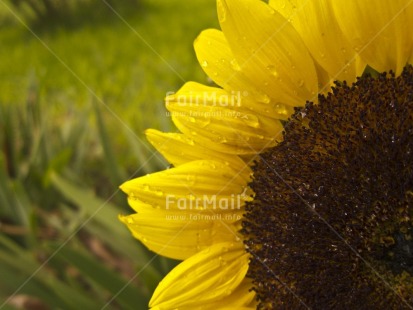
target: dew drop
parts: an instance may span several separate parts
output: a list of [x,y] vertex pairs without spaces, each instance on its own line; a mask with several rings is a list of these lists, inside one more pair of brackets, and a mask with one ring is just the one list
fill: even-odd
[[271,101],[270,97],[266,94],[263,94],[263,97],[261,99],[262,102],[267,104],[271,102]]
[[236,71],[240,71],[241,69],[241,68],[236,60],[237,59],[232,59],[230,63],[232,68]]
[[187,175],[186,179],[187,183],[184,185],[188,185],[191,186],[195,184],[196,180],[196,176],[194,175]]
[[240,117],[240,118],[242,121],[242,122],[251,127],[255,128],[259,128],[260,126],[259,120],[258,117],[252,114],[245,114]]
[[272,76],[277,77],[278,75],[278,73],[274,65],[268,65],[267,68],[267,70],[269,70]]
[[215,163],[211,162],[210,164],[210,168],[213,170],[217,170],[215,169],[217,168]]
[[224,143],[228,142],[227,138],[224,136],[218,136],[216,139],[217,142],[220,143]]
[[205,68],[208,66],[208,61],[204,60],[201,62],[201,66]]

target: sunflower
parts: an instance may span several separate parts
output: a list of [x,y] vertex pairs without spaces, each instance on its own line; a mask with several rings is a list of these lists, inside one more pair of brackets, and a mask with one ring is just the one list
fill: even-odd
[[183,261],[160,282],[149,304],[152,309],[354,309],[413,309],[413,68],[408,64],[413,62],[413,4],[408,0],[376,1],[334,1],[322,0],[292,1],[218,0],[217,5],[221,31],[212,29],[203,31],[193,44],[201,66],[217,87],[188,82],[177,93],[166,97],[166,106],[179,133],[165,133],[151,129],[146,132],[148,140],[172,164],[172,168],[128,181],[121,186],[136,213],[120,217],[135,237],[157,254]]

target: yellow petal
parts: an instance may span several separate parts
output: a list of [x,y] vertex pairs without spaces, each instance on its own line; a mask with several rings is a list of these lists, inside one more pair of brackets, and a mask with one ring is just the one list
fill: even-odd
[[286,19],[264,2],[253,0],[218,0],[218,13],[220,24],[232,52],[237,60],[242,71],[257,88],[283,104],[294,106],[303,106],[307,100],[317,101],[317,77],[313,61],[298,33]]
[[220,31],[213,29],[209,29],[202,32],[194,42],[194,46],[197,57],[204,71],[220,86],[229,91],[235,91],[241,98],[241,102],[240,109],[246,109],[273,118],[286,120],[294,111],[291,106],[279,102],[278,98],[270,98],[268,94],[261,88],[256,88],[251,80],[244,74],[230,49],[224,34]]
[[[343,81],[345,80],[351,83],[355,81],[357,76],[361,75],[364,69],[358,63],[360,60],[340,29],[332,9],[330,0],[311,0],[305,1],[291,0],[287,1],[273,0],[269,4],[285,17],[294,27],[300,35],[310,52],[312,56],[323,69],[329,73],[330,80],[334,81],[338,80]],[[329,86],[330,82],[323,86]]]
[[237,233],[244,210],[235,210],[232,212],[227,212],[219,209],[215,210],[169,210],[157,209],[152,208],[140,208],[137,214],[119,217],[122,222],[128,227],[134,237],[138,239],[151,250],[161,255],[174,259],[183,260],[216,243],[225,242],[234,242],[238,240]]
[[233,94],[227,93],[224,89],[209,87],[193,82],[188,82],[176,94],[166,98],[166,104],[167,108],[171,113],[173,121],[179,130],[192,139],[216,151],[233,154],[253,154],[261,152],[266,148],[274,146],[277,141],[281,139],[282,125],[278,120],[242,111],[238,107],[243,104],[236,98],[232,98]]
[[229,164],[236,169],[240,170],[246,165],[238,156],[215,151],[194,142],[194,140],[180,133],[165,133],[152,129],[148,129],[146,132],[146,136],[149,141],[169,162],[175,166],[179,166],[185,163],[192,161],[206,159],[217,160]]
[[253,286],[250,279],[244,279],[243,281],[232,294],[221,300],[213,304],[215,308],[210,307],[213,309],[225,310],[226,309],[242,309],[246,310],[257,309],[256,307],[251,307],[251,304],[255,304],[254,300],[255,292],[250,290]]
[[227,41],[224,35],[221,31],[214,29],[209,29],[203,31],[197,38],[194,43],[194,47],[198,60],[206,74],[218,85],[228,91],[233,90],[241,92],[241,95],[245,90],[251,96],[263,101],[268,100],[266,96],[254,87],[248,77],[244,75],[228,45]]
[[245,252],[242,243],[218,243],[189,258],[176,267],[160,282],[153,295],[149,305],[153,309],[216,309],[217,302],[226,298],[236,291],[238,287],[244,280],[248,267],[248,256]]
[[353,47],[360,55],[365,62],[379,72],[393,70],[398,76],[411,56],[413,41],[412,31],[413,23],[413,2],[404,0],[376,1],[373,6],[371,0],[359,0],[355,1],[331,1],[336,17],[341,28],[350,43]]
[[170,169],[130,180],[119,186],[129,197],[133,201],[138,201],[151,206],[168,210],[179,210],[191,208],[196,210],[209,209],[213,210],[218,208],[222,209],[226,207],[230,211],[241,207],[237,203],[233,204],[230,202],[240,200],[242,203],[251,199],[251,192],[247,185],[250,179],[251,171],[247,165],[240,171],[229,166],[224,163],[210,160],[200,160],[187,163],[175,168]]

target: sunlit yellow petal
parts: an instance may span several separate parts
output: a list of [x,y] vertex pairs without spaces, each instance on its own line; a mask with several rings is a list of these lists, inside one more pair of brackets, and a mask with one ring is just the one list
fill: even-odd
[[317,77],[312,58],[305,47],[304,43],[297,32],[285,18],[263,2],[252,0],[218,0],[218,13],[221,27],[232,51],[238,62],[241,69],[257,89],[261,89],[276,101],[293,106],[302,106],[306,100],[316,101],[317,85]]
[[220,242],[234,242],[238,240],[237,232],[242,215],[244,211],[240,209],[229,212],[225,209],[221,209],[218,207],[214,210],[169,210],[151,208],[140,208],[139,213],[126,216],[120,216],[120,220],[129,228],[135,238],[139,240],[151,250],[161,255],[174,259],[183,260],[193,255],[207,247]]
[[199,143],[202,143],[210,148],[220,152],[235,154],[252,154],[260,152],[264,149],[275,145],[276,141],[281,139],[282,126],[279,121],[262,115],[258,117],[255,113],[242,111],[236,108],[243,104],[231,94],[222,89],[218,88],[209,87],[196,83],[188,82],[174,95],[167,97],[166,104],[167,108],[171,113],[173,121],[179,130]]
[[[360,76],[364,69],[357,62],[360,60],[340,29],[333,13],[330,0],[313,0],[305,1],[291,0],[287,1],[283,0],[271,0],[270,5],[283,15],[294,27],[297,30],[313,57],[329,75],[331,81],[339,80],[352,82],[356,80],[356,76]],[[322,85],[322,87],[329,86],[330,82],[326,85]]]
[[[169,209],[180,209],[180,204],[191,206],[195,209],[214,209],[218,205],[222,205],[238,198],[243,202],[249,200],[251,194],[247,186],[250,178],[251,170],[246,165],[242,171],[234,169],[224,163],[208,160],[200,160],[187,163],[175,168],[151,174],[125,182],[119,187],[131,198],[158,208]],[[204,202],[201,204],[196,204],[198,200]],[[237,208],[229,205],[228,208]]]
[[236,169],[240,170],[246,165],[238,156],[230,154],[218,152],[210,149],[200,144],[195,143],[194,140],[181,133],[164,133],[150,128],[146,133],[147,138],[152,145],[171,163],[175,166],[178,166],[191,161],[206,159],[217,160],[229,164]]
[[214,29],[209,29],[202,32],[197,38],[194,43],[195,52],[203,70],[217,84],[228,91],[233,90],[240,91],[242,96],[245,91],[251,96],[253,96],[259,100],[265,101],[269,99],[259,89],[255,89],[248,77],[243,74],[240,67],[228,45],[227,41],[224,35],[221,31]]
[[254,300],[255,292],[251,290],[252,284],[250,280],[246,278],[230,295],[215,303],[215,309],[225,310],[226,309],[243,309],[247,310],[256,309],[256,307],[251,307],[251,304],[255,304]]
[[200,34],[194,43],[195,50],[199,61],[204,71],[219,85],[228,91],[235,91],[241,98],[241,102],[240,109],[249,110],[273,118],[286,120],[293,112],[293,108],[287,104],[283,104],[279,102],[278,98],[271,99],[267,93],[265,93],[263,87],[257,88],[254,85],[243,72],[229,47],[226,38],[222,32],[214,29],[208,29]]
[[149,305],[153,309],[216,309],[216,303],[232,294],[242,282],[248,269],[248,256],[244,251],[242,243],[218,243],[189,258],[173,269],[159,284],[153,295]]
[[348,40],[366,63],[378,71],[385,71],[394,70],[398,76],[411,56],[413,41],[412,31],[413,23],[413,2],[404,0],[380,1],[372,2],[368,0],[355,0],[353,1],[331,1],[337,21]]

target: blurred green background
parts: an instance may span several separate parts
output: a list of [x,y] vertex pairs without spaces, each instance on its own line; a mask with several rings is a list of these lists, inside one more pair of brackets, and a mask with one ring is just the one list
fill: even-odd
[[207,79],[197,63],[191,43],[203,28],[218,27],[214,0],[183,1],[171,0],[0,0],[0,309],[146,309],[152,292],[160,280],[177,262],[156,256],[131,237],[129,231],[116,219],[119,213],[131,213],[124,194],[118,192],[118,186],[127,179],[162,169],[167,165],[144,140],[143,130],[150,127],[166,131],[174,129],[166,114],[163,99],[167,92],[177,90],[185,81],[193,80],[205,83]]

